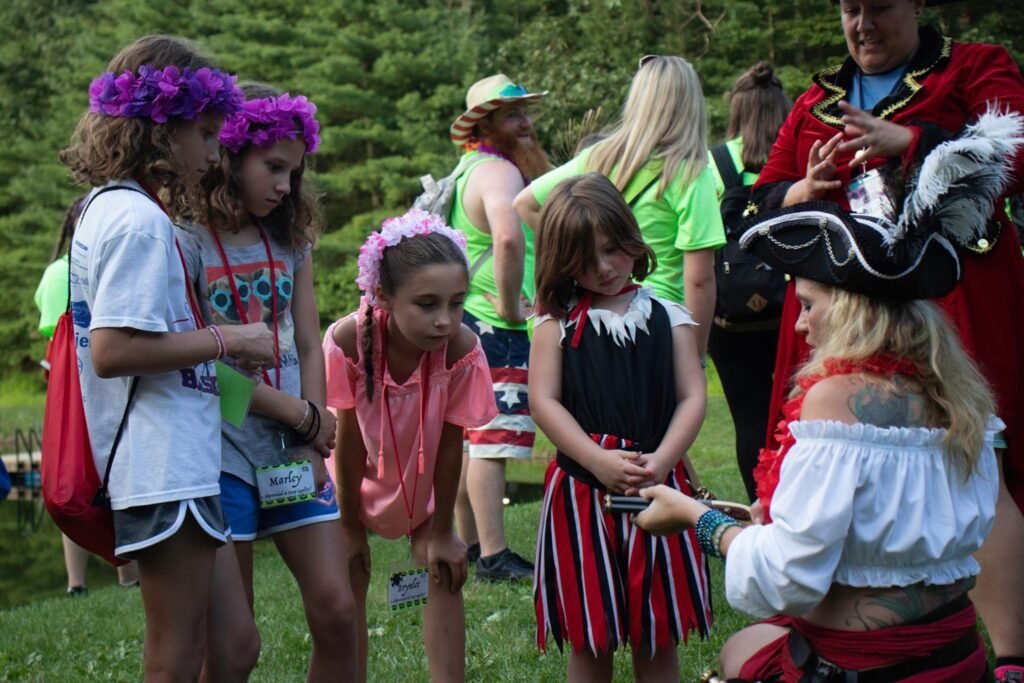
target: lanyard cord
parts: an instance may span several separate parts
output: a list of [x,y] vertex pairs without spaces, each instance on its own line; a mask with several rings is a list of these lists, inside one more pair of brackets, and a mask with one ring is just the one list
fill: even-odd
[[[276,382],[272,386],[279,390],[281,369],[280,356],[276,282],[275,269],[269,240],[261,226],[256,224],[266,251],[268,268],[270,275],[272,319],[273,320],[274,346],[276,362],[275,369],[275,376]],[[232,268],[220,239],[215,229],[210,228],[210,233],[217,248],[226,272],[235,305],[243,324],[249,324],[248,316],[244,308],[235,280]],[[262,369],[264,380],[267,384],[271,385],[270,379],[266,369]]]
[[[384,380],[387,369],[387,325],[388,315],[385,311],[381,321],[382,333],[381,337],[382,357],[382,409],[381,413],[382,429],[385,416],[388,424],[400,487],[409,521],[408,533],[411,543],[413,516],[419,479],[418,475],[414,480],[411,500],[407,493],[405,483],[405,468],[402,467],[399,455],[399,450],[389,403],[387,395],[388,387]],[[429,378],[429,354],[424,351],[421,366],[421,376],[418,437],[419,441],[417,475],[424,473],[424,434],[425,400]],[[378,476],[383,477],[383,433],[381,433],[378,457]]]
[[[200,313],[199,308],[194,289],[190,284],[190,279],[186,262],[179,243],[175,235],[175,246],[177,251],[184,275],[186,295],[190,306],[194,324],[197,329],[202,329],[206,327],[205,322]],[[154,201],[164,214],[170,218],[168,211],[156,192],[143,181],[136,178],[135,180],[150,198]]]

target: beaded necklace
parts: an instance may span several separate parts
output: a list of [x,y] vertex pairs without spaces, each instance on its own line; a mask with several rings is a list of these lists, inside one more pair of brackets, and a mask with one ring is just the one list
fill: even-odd
[[506,154],[484,143],[477,141],[471,141],[464,145],[465,152],[471,152],[475,151],[484,154],[497,157],[506,161],[516,167],[526,185],[530,185],[530,180],[522,172],[514,160]]

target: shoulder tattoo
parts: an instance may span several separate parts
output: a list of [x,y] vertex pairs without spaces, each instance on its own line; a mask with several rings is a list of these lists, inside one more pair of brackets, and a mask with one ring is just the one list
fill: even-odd
[[916,427],[925,425],[925,402],[921,396],[914,394],[893,393],[875,384],[865,383],[863,387],[847,399],[847,404],[850,411],[860,422],[881,427]]

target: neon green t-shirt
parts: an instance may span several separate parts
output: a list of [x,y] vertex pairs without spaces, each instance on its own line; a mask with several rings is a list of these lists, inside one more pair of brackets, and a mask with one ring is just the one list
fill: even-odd
[[[730,154],[737,172],[743,169],[742,154],[743,144],[741,136],[725,142],[726,147]],[[710,150],[708,153],[709,166],[712,170],[714,176],[716,188],[716,194],[720,200],[725,191],[725,186],[720,174],[715,163]],[[741,180],[744,186],[752,186],[758,179],[759,173],[755,173],[744,171],[741,176]]]
[[39,331],[45,338],[50,339],[54,334],[56,325],[60,317],[67,310],[68,296],[69,263],[67,253],[46,268],[34,296],[34,301],[41,314],[39,325]]
[[[661,197],[657,197],[659,182],[645,188],[631,206],[645,241],[654,251],[658,260],[657,268],[645,281],[660,297],[673,302],[684,303],[683,278],[683,252],[720,247],[726,242],[712,169],[706,167],[691,184],[683,185],[681,167]],[[587,172],[590,150],[586,150],[577,157],[533,181],[530,186],[535,198],[542,206],[558,182]],[[660,174],[663,161],[656,159],[649,162],[634,176],[625,194],[630,197],[630,191],[642,188],[656,175]]]
[[[498,289],[493,267],[493,252],[487,253],[493,243],[492,236],[476,227],[470,219],[462,203],[467,182],[473,170],[481,163],[496,160],[492,157],[475,151],[467,153],[464,157],[467,167],[457,180],[449,222],[451,226],[463,232],[467,240],[467,257],[471,267],[480,264],[471,280],[465,303],[465,309],[475,317],[495,327],[508,330],[528,330],[529,323],[511,325],[499,316],[486,296],[498,297]],[[521,223],[525,243],[522,294],[530,303],[535,299],[534,262],[534,233],[525,223]]]

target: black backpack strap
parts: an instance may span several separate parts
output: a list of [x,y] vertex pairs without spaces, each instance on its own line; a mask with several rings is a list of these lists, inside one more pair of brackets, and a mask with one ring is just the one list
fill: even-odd
[[134,376],[131,380],[126,404],[124,412],[113,441],[111,447],[106,466],[103,479],[102,486],[98,489],[93,501],[93,505],[104,507],[109,507],[108,486],[115,454],[127,422],[129,412],[138,384],[140,377]]
[[731,155],[725,142],[711,147],[711,153],[726,190],[735,187],[742,186],[742,179],[740,175],[737,171]]

